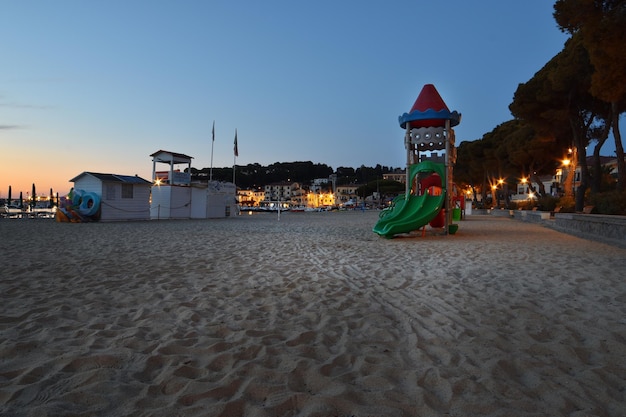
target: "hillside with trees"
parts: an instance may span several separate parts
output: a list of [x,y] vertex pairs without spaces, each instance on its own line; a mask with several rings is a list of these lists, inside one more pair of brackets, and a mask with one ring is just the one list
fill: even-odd
[[[255,189],[269,184],[283,182],[296,182],[309,185],[315,179],[327,179],[334,174],[337,178],[337,185],[356,184],[365,184],[382,178],[383,174],[393,172],[394,168],[378,165],[374,167],[367,167],[362,164],[359,168],[339,167],[335,170],[328,165],[319,163],[315,164],[310,161],[299,161],[295,162],[278,162],[265,166],[256,163],[235,167],[235,177],[238,188]],[[214,168],[212,176],[213,180],[232,181],[233,175],[233,168]],[[193,178],[206,180],[210,175],[210,168],[196,169],[192,168],[191,172]]]

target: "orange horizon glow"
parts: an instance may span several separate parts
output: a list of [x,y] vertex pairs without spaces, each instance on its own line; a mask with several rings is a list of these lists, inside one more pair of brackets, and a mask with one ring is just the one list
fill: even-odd
[[[23,200],[31,194],[34,183],[37,196],[46,197],[50,196],[50,188],[55,198],[58,192],[59,197],[66,196],[75,184],[69,181],[85,171],[111,173],[129,175],[135,175],[135,172],[119,172],[115,169],[92,169],[78,170],[74,167],[68,167],[58,166],[54,163],[47,162],[45,164],[28,164],[37,167],[36,169],[25,169],[18,163],[13,161],[1,164],[0,171],[0,199],[4,199],[8,198],[9,185],[11,188],[11,200],[18,200],[21,191]],[[151,172],[136,173],[141,177],[149,181],[151,180]]]

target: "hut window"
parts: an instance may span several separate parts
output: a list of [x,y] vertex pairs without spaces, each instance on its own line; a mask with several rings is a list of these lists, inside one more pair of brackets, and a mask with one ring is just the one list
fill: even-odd
[[105,189],[106,193],[106,199],[109,200],[115,200],[115,186],[112,184],[107,184]]
[[124,198],[133,198],[133,185],[131,184],[122,184],[122,190],[121,197]]

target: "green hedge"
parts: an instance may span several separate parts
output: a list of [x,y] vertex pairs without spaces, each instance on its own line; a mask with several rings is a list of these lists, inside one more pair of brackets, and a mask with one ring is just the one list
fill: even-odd
[[594,206],[594,210],[593,213],[613,215],[626,215],[626,192],[611,191],[607,192],[593,194],[589,194],[586,200],[588,205]]

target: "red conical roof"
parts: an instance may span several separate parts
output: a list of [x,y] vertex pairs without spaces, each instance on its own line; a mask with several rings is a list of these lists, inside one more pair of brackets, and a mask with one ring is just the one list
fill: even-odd
[[445,127],[448,120],[452,128],[460,123],[461,115],[455,111],[451,113],[436,89],[433,84],[426,84],[423,87],[410,112],[400,116],[398,120],[402,129],[410,128],[439,127]]
[[[428,112],[426,111],[439,112],[444,111],[448,112],[450,111],[433,84],[425,84],[422,89],[409,113],[418,112]],[[411,128],[432,127],[441,127],[445,126],[445,119],[424,119],[420,120],[415,120],[410,122]]]
[[423,87],[410,111],[410,112],[417,111],[423,112],[429,110],[439,111],[443,110],[450,111],[433,84],[425,84]]

